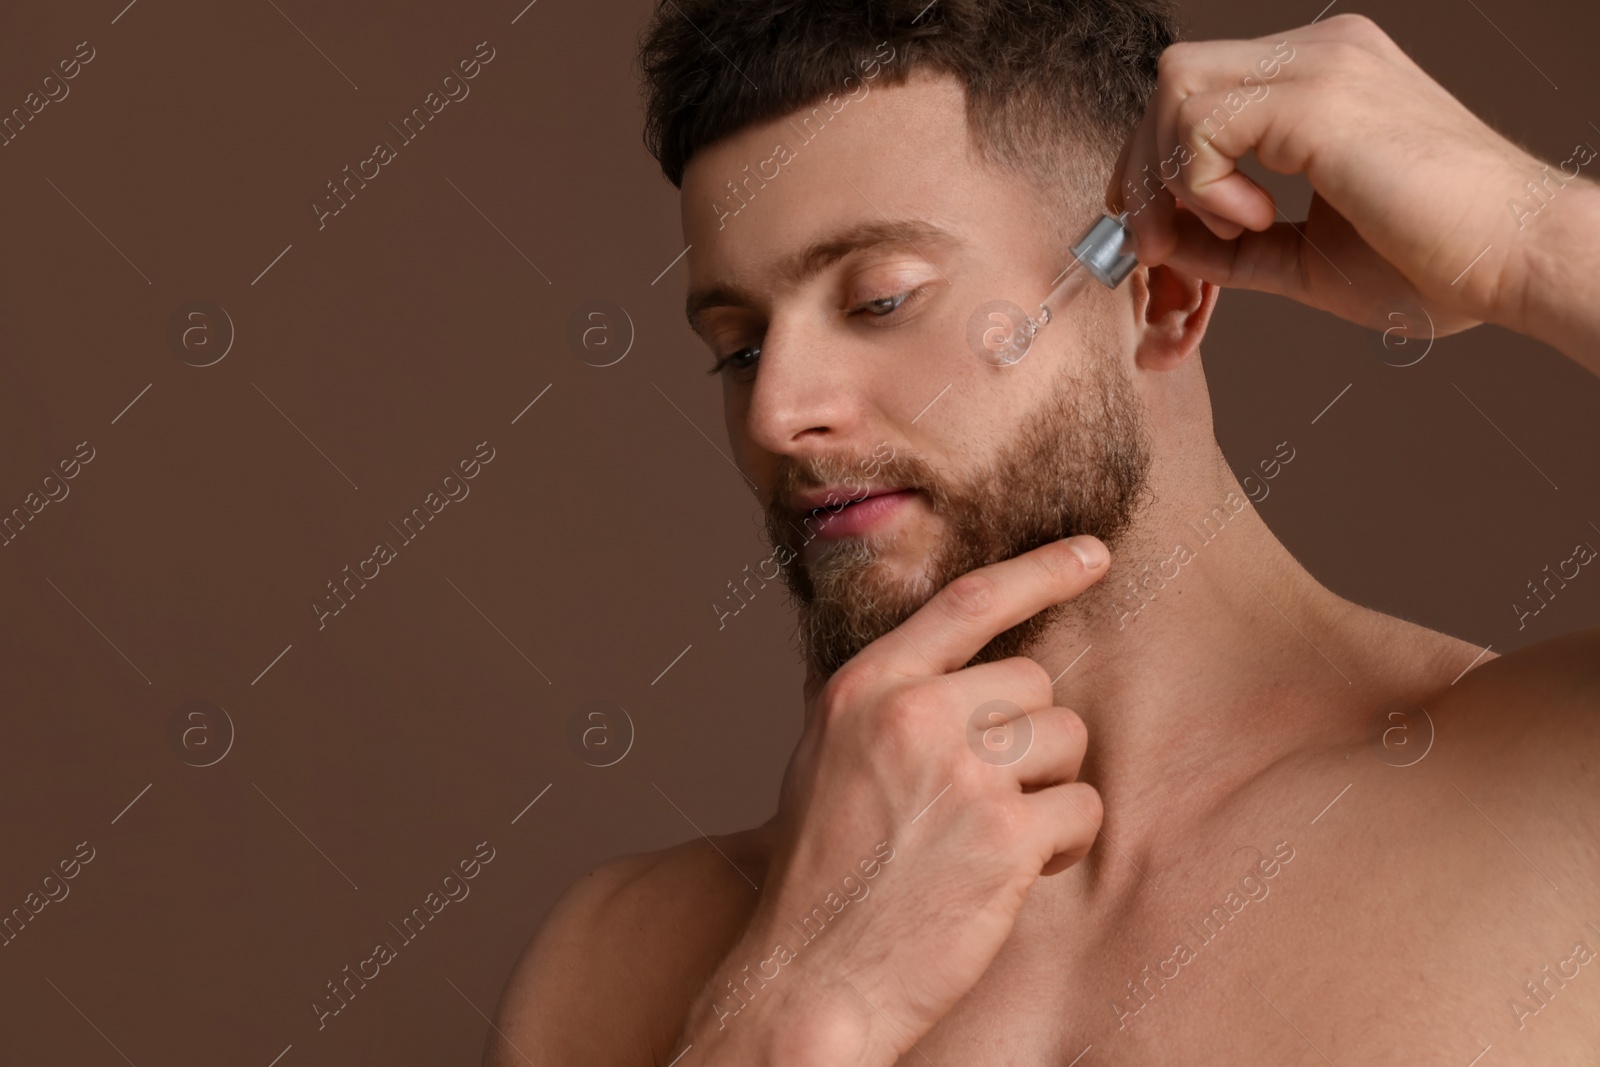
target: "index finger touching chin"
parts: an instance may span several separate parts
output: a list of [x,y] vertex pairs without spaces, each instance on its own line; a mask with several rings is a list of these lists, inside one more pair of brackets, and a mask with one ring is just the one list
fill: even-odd
[[927,676],[931,670],[942,674],[962,669],[992,638],[1051,606],[1077,596],[1105,574],[1110,554],[1103,542],[1091,535],[1079,535],[1045,544],[1007,560],[974,569],[950,582],[896,629],[878,639],[857,655],[905,676]]

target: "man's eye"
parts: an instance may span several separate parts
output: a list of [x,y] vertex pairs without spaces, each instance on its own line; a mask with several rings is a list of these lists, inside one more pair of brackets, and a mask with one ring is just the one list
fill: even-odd
[[927,294],[929,286],[922,286],[904,292],[873,299],[856,306],[852,311],[865,311],[875,318],[888,318],[904,307],[918,304]]
[[867,310],[878,316],[886,316],[897,310],[911,293],[907,292],[870,300],[859,306],[857,310]]
[[[903,309],[918,304],[927,297],[931,287],[924,285],[907,291],[865,301],[846,313],[865,312],[872,318],[888,320]],[[761,345],[752,345],[715,360],[706,373],[713,375],[721,373],[729,365],[736,371],[751,371],[761,352]]]
[[753,345],[717,359],[707,373],[714,375],[719,373],[727,366],[731,364],[737,370],[747,370],[760,355],[760,345]]

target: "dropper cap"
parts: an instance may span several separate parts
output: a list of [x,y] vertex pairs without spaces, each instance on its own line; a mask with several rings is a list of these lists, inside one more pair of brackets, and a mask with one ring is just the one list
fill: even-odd
[[1096,279],[1109,288],[1116,288],[1138,264],[1137,256],[1132,250],[1131,233],[1126,226],[1127,212],[1117,216],[1103,215],[1071,250],[1074,256]]

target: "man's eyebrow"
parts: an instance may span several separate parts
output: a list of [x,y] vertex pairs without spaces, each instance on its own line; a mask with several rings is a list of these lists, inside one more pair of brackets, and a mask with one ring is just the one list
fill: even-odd
[[[853,252],[889,245],[904,245],[920,252],[921,246],[960,248],[966,246],[966,241],[950,230],[921,219],[883,220],[857,223],[814,243],[780,263],[775,274],[781,286],[798,285]],[[686,301],[685,312],[690,326],[699,332],[698,321],[703,312],[715,307],[753,307],[757,301],[753,295],[736,285],[720,285],[691,292]]]

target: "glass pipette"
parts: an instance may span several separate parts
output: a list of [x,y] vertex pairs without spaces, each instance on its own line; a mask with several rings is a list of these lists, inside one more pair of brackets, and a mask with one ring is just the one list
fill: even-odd
[[[1051,291],[1038,306],[1037,318],[1023,313],[1021,322],[1012,322],[1012,331],[969,330],[974,349],[981,358],[998,365],[1011,365],[1025,355],[1038,331],[1051,322],[1054,314],[1067,305],[1092,278],[1109,288],[1115,289],[1138,264],[1125,212],[1118,216],[1104,215],[1091,226],[1071,249],[1072,261],[1052,282]],[[979,309],[991,321],[1003,321],[1022,309],[1006,314],[994,309],[992,302]]]

